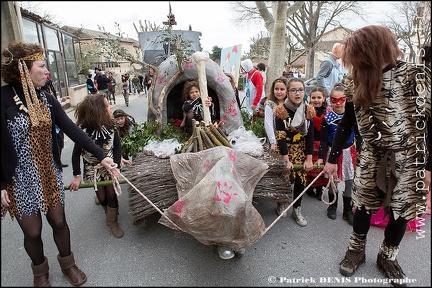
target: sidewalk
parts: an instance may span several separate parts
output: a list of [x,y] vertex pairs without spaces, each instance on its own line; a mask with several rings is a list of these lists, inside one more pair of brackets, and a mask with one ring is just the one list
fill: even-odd
[[[122,93],[120,94],[115,95],[116,104],[111,105],[111,110],[113,111],[117,109],[126,109],[127,107],[125,104],[125,102],[123,94]],[[76,106],[70,106],[66,111],[65,109],[66,114],[72,119],[76,118],[74,116]],[[129,103],[130,105],[131,101],[139,97],[147,97],[147,95],[142,92],[141,91],[140,95],[131,93],[129,95]]]

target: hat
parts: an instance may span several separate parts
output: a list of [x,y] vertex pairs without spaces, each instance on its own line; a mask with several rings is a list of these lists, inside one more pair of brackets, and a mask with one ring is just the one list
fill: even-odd
[[102,71],[100,68],[96,67],[94,68],[95,72],[97,70]]
[[114,111],[113,114],[114,118],[123,117],[127,116],[127,115],[123,110],[119,109],[118,109]]
[[248,72],[252,70],[253,69],[253,65],[251,59],[246,59],[242,61],[241,62],[241,67],[242,67],[244,71]]

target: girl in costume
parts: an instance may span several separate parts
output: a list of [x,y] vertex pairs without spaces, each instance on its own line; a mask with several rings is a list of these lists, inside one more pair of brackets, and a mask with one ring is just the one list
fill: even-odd
[[[275,109],[274,113],[276,117],[275,120],[276,136],[279,152],[282,156],[291,179],[294,183],[294,188],[293,195],[295,200],[303,192],[306,182],[306,176],[308,171],[312,170],[313,166],[312,162],[313,146],[313,126],[311,122],[315,113],[314,108],[307,105],[304,100],[305,87],[303,80],[296,78],[291,78],[288,82],[288,96],[285,100],[283,105],[278,105]],[[301,213],[301,196],[293,205],[292,217],[297,224],[303,227],[307,225],[307,221]],[[299,170],[294,170],[294,164],[300,164],[302,168]]]
[[[326,102],[327,94],[324,89],[320,87],[316,87],[311,90],[310,95],[310,102],[315,109],[315,115],[313,120],[314,132],[314,146],[312,160],[314,164],[317,164],[319,147],[321,139],[321,124],[327,109],[328,108]],[[307,191],[308,196],[316,197],[319,200],[321,200],[323,186],[326,186],[328,182],[328,178],[322,175],[315,181]],[[307,186],[314,180],[321,171],[320,169],[313,169],[308,173],[307,178]]]
[[[75,112],[76,124],[83,129],[96,145],[102,149],[106,155],[111,156],[120,168],[121,161],[121,148],[120,137],[111,114],[110,105],[104,94],[99,93],[93,96],[87,96],[78,105]],[[78,190],[80,184],[82,179],[81,175],[80,158],[82,155],[84,167],[83,171],[84,179],[89,182],[111,180],[111,176],[107,170],[98,168],[95,175],[95,167],[97,163],[93,154],[84,151],[80,145],[75,144],[72,157],[72,162],[74,178],[70,186],[74,190]],[[117,195],[113,185],[103,186],[98,185],[95,191],[100,204],[104,210],[106,215],[106,223],[115,237],[119,238],[123,237],[124,233],[117,222],[119,208]]]
[[[353,214],[351,200],[351,195],[355,166],[357,158],[357,151],[360,151],[362,138],[359,134],[357,126],[355,126],[354,129],[349,138],[343,147],[343,153],[337,158],[338,170],[338,178],[340,181],[344,181],[345,186],[343,194],[343,219],[352,225],[353,221]],[[322,165],[327,157],[332,145],[336,129],[345,111],[345,107],[346,97],[344,93],[345,86],[341,83],[336,83],[330,94],[330,101],[332,110],[327,113],[322,120],[321,131],[321,142],[319,148],[319,152],[317,164]],[[332,191],[332,188],[330,184],[329,191],[329,201],[331,202],[335,200],[327,209],[327,216],[331,219],[336,219],[338,200],[338,191]]]

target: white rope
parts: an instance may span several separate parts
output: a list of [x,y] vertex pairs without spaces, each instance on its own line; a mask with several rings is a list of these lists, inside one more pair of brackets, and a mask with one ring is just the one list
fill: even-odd
[[[277,221],[282,218],[287,211],[291,208],[298,199],[302,197],[302,196],[311,186],[324,172],[325,171],[321,171],[311,182],[300,194],[296,199],[294,199],[292,203],[282,212],[280,214],[265,230],[262,236],[272,227],[276,224]],[[329,182],[323,192],[323,194],[327,191],[330,184],[331,182],[332,187],[335,187],[333,176],[330,176],[329,181]],[[333,204],[336,198],[335,196],[334,199],[331,203],[328,203],[323,200],[326,204]],[[337,189],[333,189],[333,193],[336,193]]]
[[[117,196],[120,196],[122,193],[121,187],[119,183],[117,178],[112,171],[113,170],[107,170],[111,177],[112,181],[113,188]],[[94,179],[93,177],[94,183],[94,190],[97,191],[98,191],[96,178],[97,178],[97,170],[105,167],[100,163],[95,166],[94,167]]]
[[169,217],[165,215],[163,211],[160,210],[157,206],[153,204],[151,200],[146,197],[142,192],[127,179],[124,175],[119,172],[118,172],[121,177],[136,191],[154,208],[166,219],[177,229],[180,231],[187,233],[187,232],[182,229],[172,221]]

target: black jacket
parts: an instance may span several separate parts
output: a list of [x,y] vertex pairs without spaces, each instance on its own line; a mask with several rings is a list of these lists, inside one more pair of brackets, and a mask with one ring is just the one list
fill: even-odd
[[[20,110],[13,99],[15,93],[12,88],[13,86],[21,101],[27,106],[21,84],[18,84],[1,86],[0,108],[1,130],[0,146],[1,148],[1,187],[4,188],[6,183],[12,185],[12,176],[14,175],[17,162],[17,155],[14,148],[11,136],[7,127],[6,119],[13,119],[19,113],[26,113]],[[80,128],[70,119],[61,106],[60,102],[53,96],[43,91],[38,93],[45,93],[48,100],[52,123],[52,139],[56,139],[56,125],[73,141],[77,143],[86,150],[95,155],[101,162],[106,156],[103,151],[88,137],[84,131]],[[62,169],[59,150],[57,141],[53,141],[53,148],[52,150],[54,161],[59,168]]]

